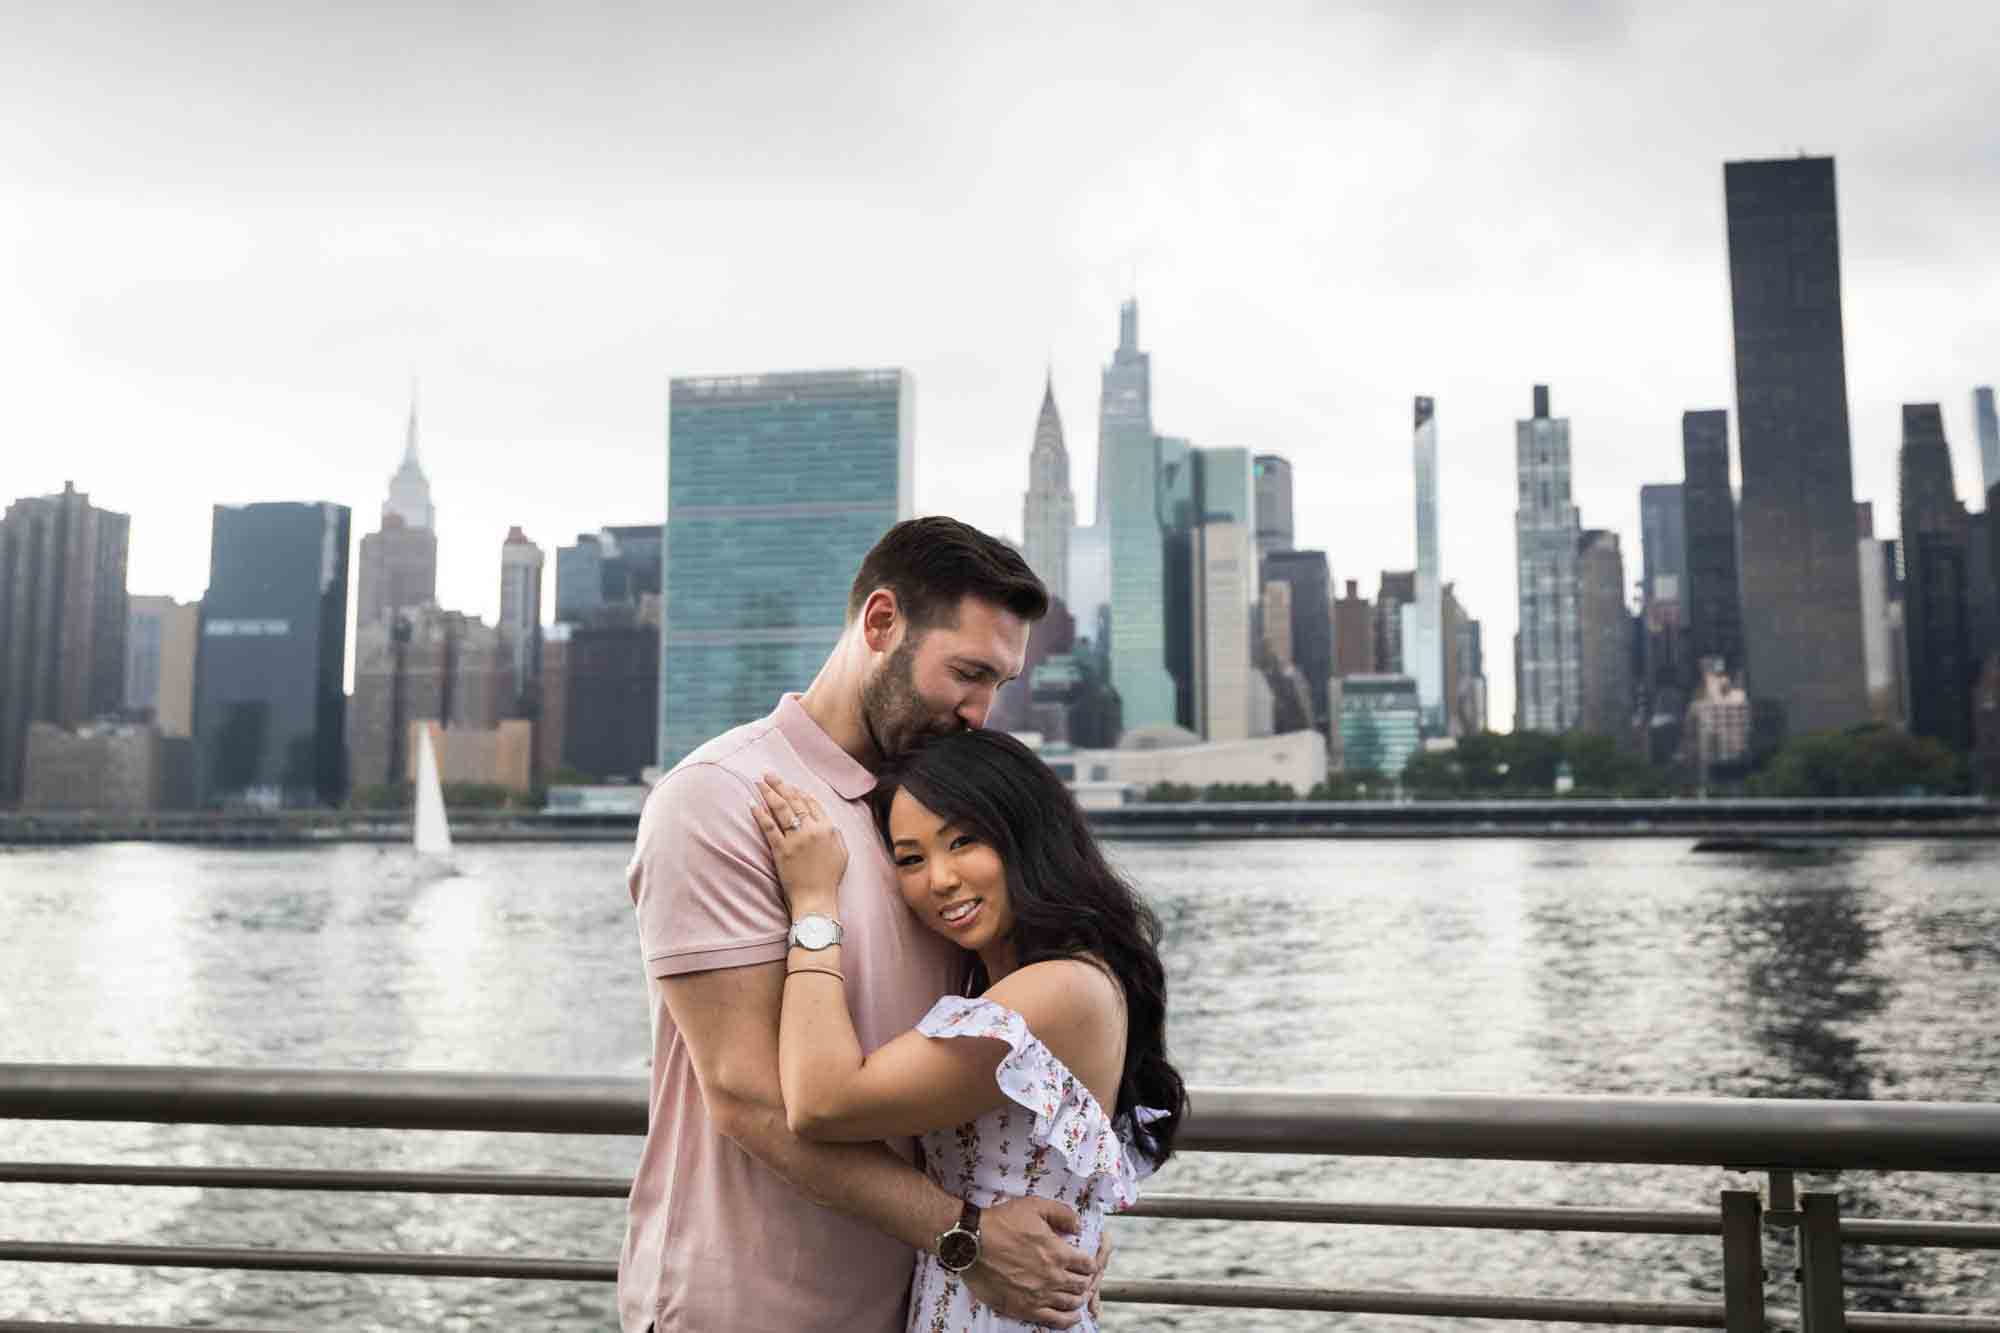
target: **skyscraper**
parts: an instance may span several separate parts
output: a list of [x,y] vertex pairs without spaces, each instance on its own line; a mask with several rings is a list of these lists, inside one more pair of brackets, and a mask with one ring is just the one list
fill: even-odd
[[[1655,599],[1679,600],[1685,596],[1687,579],[1687,549],[1683,485],[1674,483],[1641,485],[1640,494],[1642,553],[1642,596],[1649,602]],[[1661,585],[1661,576],[1673,579],[1672,585]]]
[[194,724],[197,789],[202,804],[241,803],[265,807],[335,805],[345,796],[344,677],[350,511],[331,503],[259,503],[214,507],[209,585],[203,601]]
[[1517,584],[1519,612],[1517,723],[1523,730],[1566,732],[1582,721],[1583,691],[1577,565],[1581,536],[1580,517],[1571,495],[1570,422],[1551,417],[1548,387],[1536,385],[1533,396],[1534,416],[1517,422]]
[[1952,466],[1938,404],[1905,404],[1902,410],[1903,439],[1899,459],[1899,498],[1905,566],[1905,621],[1910,702],[1910,729],[1914,734],[1933,737],[1959,751],[1969,748],[1971,737],[1971,690],[1975,674],[1969,653],[1967,613],[1967,516],[1955,490]]
[[1686,611],[1688,580],[1684,489],[1680,483],[1643,485],[1640,490],[1642,556],[1641,605],[1643,648],[1636,700],[1649,727],[1660,733],[1649,742],[1649,754],[1658,759],[1677,750],[1680,721],[1684,716],[1693,666],[1687,654]]
[[1438,524],[1438,440],[1433,398],[1420,396],[1414,399],[1414,462],[1417,565],[1414,603],[1402,609],[1403,669],[1416,680],[1425,735],[1438,736],[1448,732],[1447,705],[1444,686],[1446,645],[1443,632]]
[[437,541],[430,489],[419,459],[417,405],[413,394],[407,426],[404,456],[390,482],[378,530],[362,537],[359,553],[357,625],[373,624],[398,610],[436,602]]
[[1265,710],[1258,705],[1269,688],[1252,668],[1252,615],[1257,602],[1253,462],[1247,449],[1221,448],[1193,451],[1197,503],[1201,518],[1189,533],[1194,729],[1210,741],[1242,740],[1269,730],[1255,725]]
[[518,526],[510,528],[501,550],[501,594],[498,633],[509,676],[501,706],[503,715],[510,717],[532,716],[540,665],[543,552]]
[[1832,158],[1802,158],[1726,164],[1725,176],[1742,478],[1742,606],[1749,693],[1754,708],[1773,717],[1786,735],[1848,726],[1867,717],[1843,336],[1835,173]]
[[1982,489],[1989,490],[2000,483],[2000,415],[1996,415],[1995,392],[1989,385],[1974,389],[1973,404],[1982,469]]
[[[805,688],[843,631],[850,582],[863,557],[885,530],[914,512],[914,382],[905,370],[888,369],[760,374],[725,378],[675,379],[671,384],[664,563],[666,582],[657,676],[659,763],[669,766],[718,733],[768,713],[784,691]],[[567,650],[572,679],[585,674],[586,645],[573,635]],[[573,746],[588,728],[573,706],[566,726]]]
[[126,580],[130,517],[97,508],[69,482],[62,494],[18,499],[0,517],[0,806],[14,806],[21,801],[30,725],[40,721],[68,728],[118,709],[123,701],[128,608]]
[[1070,540],[1075,521],[1075,502],[1070,480],[1069,458],[1058,408],[1053,398],[1052,374],[1045,382],[1045,392],[1037,420],[1030,457],[1029,486],[1023,501],[1023,555],[1054,597],[1067,597],[1070,575]]
[[1576,568],[1581,707],[1575,725],[1583,731],[1627,742],[1630,736],[1633,704],[1632,669],[1632,623],[1625,599],[1625,575],[1618,534],[1604,530],[1587,530],[1580,535]]
[[1109,662],[1112,686],[1120,698],[1125,729],[1175,723],[1177,714],[1174,682],[1167,668],[1165,534],[1159,511],[1159,460],[1150,407],[1150,357],[1138,347],[1138,312],[1134,300],[1121,306],[1119,345],[1102,375],[1097,500],[1098,525],[1106,529],[1110,578]]
[[130,596],[129,601],[124,706],[129,713],[150,715],[163,736],[186,739],[192,736],[193,685],[199,629],[199,606],[162,596]]
[[1702,663],[1711,658],[1722,659],[1724,674],[1741,673],[1744,659],[1742,616],[1738,572],[1736,507],[1731,484],[1727,412],[1722,410],[1686,411],[1682,417],[1684,470],[1683,505],[1688,583],[1685,595],[1689,670],[1686,687],[1691,693],[1698,684]]
[[[1312,727],[1325,732],[1333,723],[1329,685],[1331,678],[1341,673],[1335,660],[1334,606],[1329,565],[1325,552],[1318,550],[1271,551],[1265,558],[1264,575],[1267,585],[1280,582],[1289,586],[1288,610],[1293,661],[1307,685],[1313,713]],[[1360,643],[1372,651],[1367,618],[1367,602],[1360,601]],[[1355,669],[1372,672],[1372,656]],[[1355,584],[1349,581],[1350,596]]]
[[1401,628],[1401,609],[1416,599],[1416,575],[1414,570],[1395,571],[1383,570],[1381,574],[1374,609],[1373,633],[1376,671],[1382,674],[1406,675]]
[[1338,677],[1359,674],[1375,674],[1376,668],[1373,604],[1358,594],[1358,580],[1348,579],[1345,584],[1345,591],[1334,607],[1334,675]]
[[1262,454],[1255,457],[1257,549],[1260,560],[1273,552],[1292,550],[1294,539],[1293,475],[1291,461],[1276,454]]

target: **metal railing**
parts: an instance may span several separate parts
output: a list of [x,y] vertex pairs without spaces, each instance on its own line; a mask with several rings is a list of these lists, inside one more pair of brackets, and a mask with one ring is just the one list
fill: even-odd
[[[1567,1207],[1469,1207],[1151,1194],[1130,1215],[1150,1218],[1706,1237],[1721,1241],[1723,1301],[1659,1302],[1112,1278],[1104,1285],[1107,1302],[1720,1329],[1743,1333],[1779,1326],[1794,1313],[1766,1307],[1765,1228],[1786,1228],[1797,1234],[1796,1326],[1810,1333],[1935,1329],[2000,1331],[2000,1317],[1848,1313],[1840,1271],[1844,1245],[2000,1250],[2000,1223],[1843,1219],[1836,1192],[1795,1190],[1793,1172],[1843,1170],[2000,1173],[2000,1105],[1603,1097],[1395,1096],[1195,1089],[1182,1151],[1698,1166],[1767,1173],[1767,1192],[1725,1187],[1714,1210],[1663,1211]],[[647,1088],[639,1079],[0,1064],[0,1119],[176,1123],[618,1135],[644,1132]],[[484,1173],[0,1162],[0,1183],[482,1195],[619,1199],[630,1182],[619,1177]],[[0,1238],[0,1261],[598,1282],[615,1281],[614,1263],[566,1258],[89,1243]],[[0,1319],[0,1330],[99,1327]]]

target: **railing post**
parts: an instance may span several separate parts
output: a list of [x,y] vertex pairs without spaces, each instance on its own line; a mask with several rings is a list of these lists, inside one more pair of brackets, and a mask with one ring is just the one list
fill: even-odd
[[1808,1191],[1801,1194],[1802,1220],[1799,1229],[1799,1276],[1803,1333],[1846,1333],[1841,1252],[1839,1194],[1831,1191]]
[[1763,1263],[1761,1201],[1755,1190],[1726,1189],[1721,1192],[1724,1275],[1723,1287],[1726,1333],[1763,1333],[1766,1328],[1764,1290],[1766,1276]]

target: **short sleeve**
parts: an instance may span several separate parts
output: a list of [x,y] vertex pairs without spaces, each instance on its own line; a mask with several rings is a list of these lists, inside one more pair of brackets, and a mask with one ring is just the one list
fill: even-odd
[[750,812],[751,785],[718,765],[697,763],[678,768],[655,786],[644,808],[628,880],[649,976],[662,977],[777,961],[785,957],[790,918],[764,837]]

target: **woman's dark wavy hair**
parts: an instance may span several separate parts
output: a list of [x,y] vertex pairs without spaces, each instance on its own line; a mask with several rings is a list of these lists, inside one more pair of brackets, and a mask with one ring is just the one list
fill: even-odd
[[[1156,1167],[1167,1161],[1186,1112],[1186,1090],[1165,1049],[1165,975],[1158,951],[1160,922],[1127,880],[1107,863],[1076,801],[1061,779],[1023,744],[1003,732],[975,729],[938,736],[899,759],[874,792],[876,819],[887,842],[888,813],[896,791],[903,790],[949,824],[984,841],[998,853],[1006,870],[1018,964],[1091,955],[1102,960],[1123,988],[1128,1017],[1126,1051],[1113,1117],[1130,1115],[1134,1145]],[[989,984],[982,963],[973,958],[967,993],[976,995]],[[1140,1106],[1166,1110],[1166,1116],[1141,1126],[1132,1112]]]

